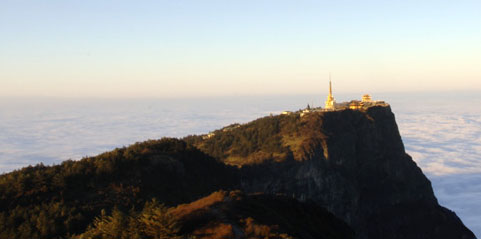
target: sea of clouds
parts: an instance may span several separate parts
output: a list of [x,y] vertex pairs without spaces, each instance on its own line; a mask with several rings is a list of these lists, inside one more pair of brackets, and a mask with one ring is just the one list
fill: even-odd
[[399,101],[399,107],[392,105],[406,150],[431,181],[436,196],[440,204],[456,212],[466,226],[472,230],[478,238],[481,237],[481,107],[481,94],[466,93],[459,95],[449,93],[442,95],[433,95],[420,97],[421,101],[407,100],[403,102]]
[[[165,137],[180,137],[192,134],[202,134],[236,122],[243,123],[271,113],[276,114],[284,110],[296,110],[307,106],[320,106],[324,99],[314,95],[297,96],[233,97],[193,99],[96,99],[8,98],[0,99],[0,172],[8,172],[26,166],[41,163],[48,165],[57,164],[66,159],[79,159],[86,156],[91,156],[140,141]],[[406,150],[431,181],[440,204],[456,212],[462,220],[477,236],[481,237],[481,110],[481,93],[438,93],[386,94],[372,95],[376,99],[382,99],[391,104]],[[360,98],[356,95],[338,95],[338,101]]]

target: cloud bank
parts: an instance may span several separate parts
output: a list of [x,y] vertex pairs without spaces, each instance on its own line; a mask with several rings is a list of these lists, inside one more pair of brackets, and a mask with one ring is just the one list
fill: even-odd
[[481,110],[477,107],[479,100],[468,101],[448,99],[444,101],[431,102],[424,104],[410,102],[410,104],[401,105],[396,113],[398,125],[407,152],[424,172],[432,182],[434,192],[440,204],[456,212],[466,226],[474,232],[477,237],[481,237]]

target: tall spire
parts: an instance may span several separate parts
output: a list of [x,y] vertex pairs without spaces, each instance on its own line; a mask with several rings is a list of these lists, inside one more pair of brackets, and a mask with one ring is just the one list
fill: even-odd
[[329,95],[332,95],[332,88],[331,79],[329,82]]
[[332,90],[331,77],[331,73],[329,73],[329,95],[332,95]]
[[329,73],[329,94],[325,103],[326,110],[327,109],[334,109],[335,107],[335,100],[332,94],[332,86],[331,77],[331,73]]

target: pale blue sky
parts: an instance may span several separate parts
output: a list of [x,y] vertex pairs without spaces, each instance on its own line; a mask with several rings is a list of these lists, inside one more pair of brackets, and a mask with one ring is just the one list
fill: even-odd
[[70,1],[43,1],[1,0],[0,7],[0,96],[176,97],[257,94],[297,94],[323,92],[327,89],[328,73],[332,72],[335,91],[340,92],[358,92],[481,90],[481,1],[179,1],[100,1],[96,0]]

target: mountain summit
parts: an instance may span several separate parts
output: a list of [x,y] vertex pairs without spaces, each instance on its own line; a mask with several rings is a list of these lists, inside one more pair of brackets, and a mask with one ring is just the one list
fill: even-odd
[[295,113],[262,118],[246,124],[214,131],[211,137],[189,137],[185,139],[206,153],[215,157],[230,165],[239,167],[241,178],[241,188],[247,192],[259,192],[289,195],[301,201],[312,201],[328,210],[349,224],[354,229],[357,238],[473,238],[473,233],[465,227],[455,213],[439,205],[434,195],[430,182],[405,150],[394,116],[389,105],[385,104],[362,108],[357,110],[345,109],[325,112]]

